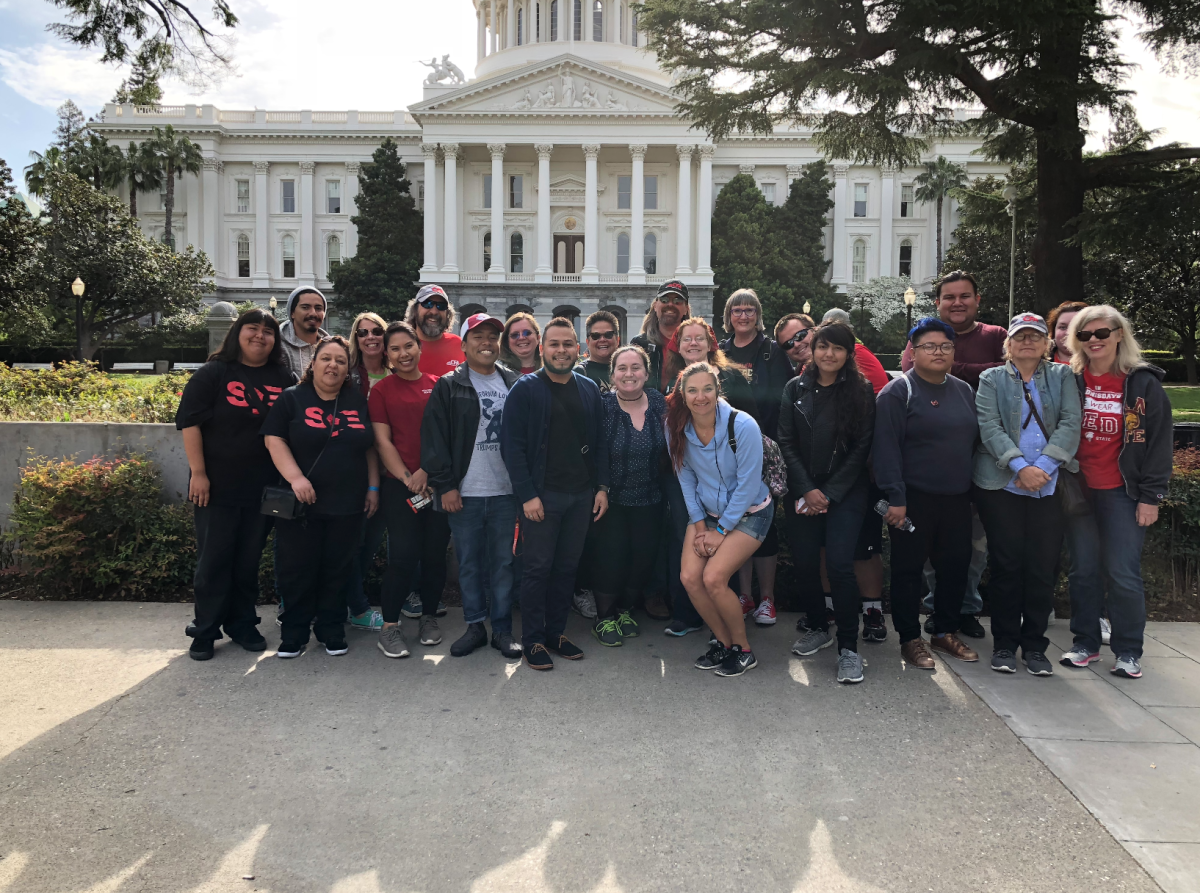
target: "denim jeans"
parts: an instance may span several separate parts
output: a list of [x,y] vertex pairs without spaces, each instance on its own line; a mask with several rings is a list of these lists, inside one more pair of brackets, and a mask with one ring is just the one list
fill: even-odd
[[364,590],[365,577],[387,533],[386,515],[383,503],[385,495],[381,490],[379,508],[373,517],[369,518],[363,515],[363,542],[347,580],[346,600],[350,614],[357,616],[370,610],[370,601]]
[[459,512],[447,514],[458,562],[459,578],[465,622],[480,623],[491,616],[492,632],[511,632],[514,585],[513,568],[513,545],[517,519],[517,503],[512,495],[485,497],[462,497],[463,508]]
[[534,645],[556,640],[564,631],[572,600],[574,581],[588,531],[592,522],[593,493],[590,488],[579,493],[543,492],[540,497],[544,510],[544,519],[538,523],[522,517],[520,528],[523,567],[520,591],[520,603],[522,618],[522,644],[527,650]]
[[1070,625],[1075,644],[1086,646],[1091,653],[1099,652],[1101,644],[1100,618],[1105,602],[1105,582],[1107,582],[1107,606],[1112,629],[1110,647],[1115,655],[1141,657],[1146,619],[1145,599],[1140,563],[1146,528],[1138,526],[1136,520],[1136,501],[1128,496],[1123,488],[1091,491],[1093,510],[1092,514],[1068,518],[1067,541],[1070,558],[1069,577],[1071,609]]
[[[988,548],[985,530],[978,512],[973,507],[972,512],[971,530],[972,550],[961,614],[978,615],[982,609],[982,597],[979,591],[979,585],[988,562]],[[923,572],[928,591],[923,600],[923,605],[927,612],[933,614],[934,600],[933,594],[936,588],[936,574],[931,563],[926,562]]]

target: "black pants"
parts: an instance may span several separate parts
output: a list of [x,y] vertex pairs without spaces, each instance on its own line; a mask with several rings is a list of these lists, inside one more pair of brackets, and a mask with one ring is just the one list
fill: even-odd
[[971,510],[970,493],[947,495],[926,494],[909,487],[907,491],[907,514],[916,529],[910,533],[890,526],[891,556],[891,596],[894,627],[902,644],[920,637],[919,607],[922,594],[922,572],[925,561],[929,560],[936,573],[934,600],[934,626],[936,634],[958,632],[971,554]]
[[522,542],[522,578],[520,584],[520,599],[523,646],[528,649],[535,645],[557,640],[565,629],[573,594],[574,580],[591,520],[594,495],[589,489],[580,493],[571,494],[546,491],[540,496],[544,509],[544,520],[536,522],[520,517],[520,534]]
[[434,616],[445,585],[447,571],[446,556],[450,535],[450,529],[444,513],[435,512],[431,503],[415,513],[406,501],[415,495],[400,481],[392,478],[384,478],[381,483],[381,510],[385,513],[389,544],[389,561],[382,585],[381,604],[384,623],[399,622],[402,606],[409,592],[414,590],[419,572],[423,615]]
[[991,609],[991,626],[995,649],[1045,653],[1050,642],[1045,635],[1053,602],[1053,592],[1065,527],[1059,493],[1041,499],[1005,491],[975,488],[974,501],[987,534],[990,562],[989,598]]
[[327,643],[344,641],[346,612],[345,581],[357,558],[363,527],[361,513],[342,516],[310,516],[301,520],[280,520],[276,522],[277,554],[277,569],[284,596],[284,610],[280,617],[283,644],[306,644],[310,637],[310,625],[319,642]]
[[259,507],[210,506],[194,508],[194,520],[197,543],[197,561],[194,580],[195,618],[187,633],[197,640],[217,640],[222,638],[221,626],[231,638],[240,638],[253,631],[259,620],[255,609],[259,594],[258,575],[263,549],[274,519],[260,514]]
[[667,527],[668,536],[663,538],[666,557],[667,588],[670,596],[672,619],[694,628],[704,627],[704,623],[691,601],[681,580],[681,560],[682,550],[689,526],[687,509],[680,484],[676,474],[662,474],[661,480],[668,506]]
[[807,613],[810,626],[817,629],[827,629],[825,598],[820,579],[820,549],[825,546],[826,564],[837,626],[838,647],[856,651],[861,597],[854,569],[855,552],[867,505],[867,487],[865,479],[852,489],[841,502],[831,502],[826,514],[811,516],[795,514],[796,496],[789,495],[786,506],[787,532],[800,591],[801,603]]
[[661,504],[646,506],[624,506],[610,503],[607,514],[593,525],[588,540],[594,540],[596,561],[592,571],[597,602],[598,616],[602,619],[616,617],[619,609],[628,610],[634,606],[638,594],[649,587],[659,547],[663,513]]

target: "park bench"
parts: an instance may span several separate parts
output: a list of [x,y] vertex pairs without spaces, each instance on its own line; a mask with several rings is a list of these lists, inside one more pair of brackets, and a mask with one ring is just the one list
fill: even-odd
[[146,363],[125,362],[121,363],[114,363],[111,369],[112,372],[121,373],[131,373],[154,372],[155,364],[146,362]]
[[53,363],[13,363],[12,365],[15,369],[38,370],[44,370],[48,371],[53,370]]
[[197,362],[178,362],[173,364],[173,371],[195,371],[201,368],[205,364]]

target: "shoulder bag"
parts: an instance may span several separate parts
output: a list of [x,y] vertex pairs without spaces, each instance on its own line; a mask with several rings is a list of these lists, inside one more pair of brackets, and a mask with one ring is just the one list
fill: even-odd
[[[1058,489],[1062,495],[1062,506],[1064,514],[1070,517],[1077,517],[1090,514],[1092,510],[1086,483],[1081,472],[1073,473],[1060,465],[1058,479]],[[1048,443],[1050,436],[1037,410],[1028,386],[1022,381],[1025,402],[1029,408],[1030,414],[1021,427],[1027,427],[1031,419],[1036,422]]]
[[[296,520],[305,517],[306,505],[297,498],[291,486],[268,485],[263,488],[260,506],[260,513],[277,519]],[[320,451],[304,476],[308,478],[320,460],[332,437],[333,429],[331,424],[328,435]],[[333,408],[333,424],[336,424],[340,394]]]
[[[763,455],[762,472],[762,482],[767,485],[772,497],[779,499],[788,493],[786,465],[778,445],[766,435],[761,435]],[[734,429],[735,419],[740,410],[731,410],[727,426],[728,438],[731,450],[736,454],[737,450],[737,441]]]

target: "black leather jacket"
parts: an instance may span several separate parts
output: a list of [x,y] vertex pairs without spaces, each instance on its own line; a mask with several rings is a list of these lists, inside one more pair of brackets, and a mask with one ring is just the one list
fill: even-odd
[[[860,420],[853,438],[848,442],[838,434],[838,417],[835,406],[831,403],[818,417],[815,413],[814,381],[806,376],[792,378],[784,388],[778,427],[780,449],[787,467],[789,492],[796,499],[812,489],[820,489],[831,502],[840,502],[859,482],[867,479],[867,463],[873,439],[875,416],[874,399],[867,401],[868,410]],[[833,388],[855,387],[855,383],[846,381],[846,370],[842,369]],[[870,390],[870,384],[860,380],[856,385]]]

